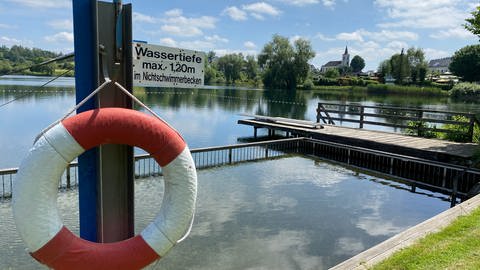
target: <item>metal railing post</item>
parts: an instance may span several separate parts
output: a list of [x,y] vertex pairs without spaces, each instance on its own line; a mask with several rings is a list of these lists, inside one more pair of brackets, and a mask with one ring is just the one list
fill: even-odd
[[69,189],[71,188],[71,181],[70,164],[69,164],[66,169],[66,188]]

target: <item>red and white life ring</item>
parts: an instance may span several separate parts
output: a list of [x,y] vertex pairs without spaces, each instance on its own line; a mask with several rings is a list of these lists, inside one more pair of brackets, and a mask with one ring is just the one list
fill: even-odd
[[[188,230],[194,213],[197,187],[196,169],[188,147],[180,135],[163,122],[151,116],[132,110],[117,108],[103,108],[82,113],[62,121],[49,130],[39,138],[21,164],[13,188],[13,212],[18,231],[26,244],[33,257],[42,263],[54,269],[140,269],[165,255]],[[141,147],[151,154],[162,168],[165,185],[165,191],[161,208],[154,221],[150,224],[137,236],[120,242],[106,244],[89,242],[76,236],[63,225],[56,206],[57,200],[58,182],[69,163],[86,150],[104,144],[123,144]]]

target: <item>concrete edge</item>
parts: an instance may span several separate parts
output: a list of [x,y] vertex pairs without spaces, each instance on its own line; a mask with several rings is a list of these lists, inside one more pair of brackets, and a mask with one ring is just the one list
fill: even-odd
[[480,206],[480,194],[470,199],[433,217],[392,237],[377,245],[369,249],[364,251],[349,259],[331,268],[331,270],[350,269],[357,269],[355,270],[367,269],[391,256],[394,253],[402,249],[411,245],[428,234],[437,232],[449,225],[460,216],[469,214],[478,207]]

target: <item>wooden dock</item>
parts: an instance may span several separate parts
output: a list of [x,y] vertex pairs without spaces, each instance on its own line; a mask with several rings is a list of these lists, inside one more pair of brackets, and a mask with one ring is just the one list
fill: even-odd
[[277,122],[275,117],[264,117],[258,116],[252,119],[239,120],[238,124],[248,125],[254,127],[254,137],[257,133],[257,129],[263,128],[269,130],[269,135],[274,135],[276,131],[283,131],[289,136],[296,136],[309,137],[321,140],[333,142],[403,155],[417,157],[435,161],[461,164],[463,165],[468,164],[478,146],[477,144],[471,143],[459,143],[436,139],[429,139],[394,133],[353,128],[331,125],[324,125],[320,126],[314,122],[302,121],[300,125],[297,119],[290,124],[287,118],[283,118]]

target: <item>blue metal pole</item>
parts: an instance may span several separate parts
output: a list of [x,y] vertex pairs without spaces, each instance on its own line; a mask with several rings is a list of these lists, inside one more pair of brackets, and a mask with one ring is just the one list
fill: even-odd
[[[75,64],[75,76],[76,98],[77,103],[83,99],[95,89],[98,85],[98,57],[96,19],[97,17],[97,4],[96,0],[73,0],[74,38]],[[92,149],[79,156],[78,160],[79,180],[79,204],[80,226],[80,237],[90,241],[97,242],[97,187],[98,167],[97,167],[99,155],[97,149]],[[77,110],[77,113],[92,109],[97,106],[94,98]]]

